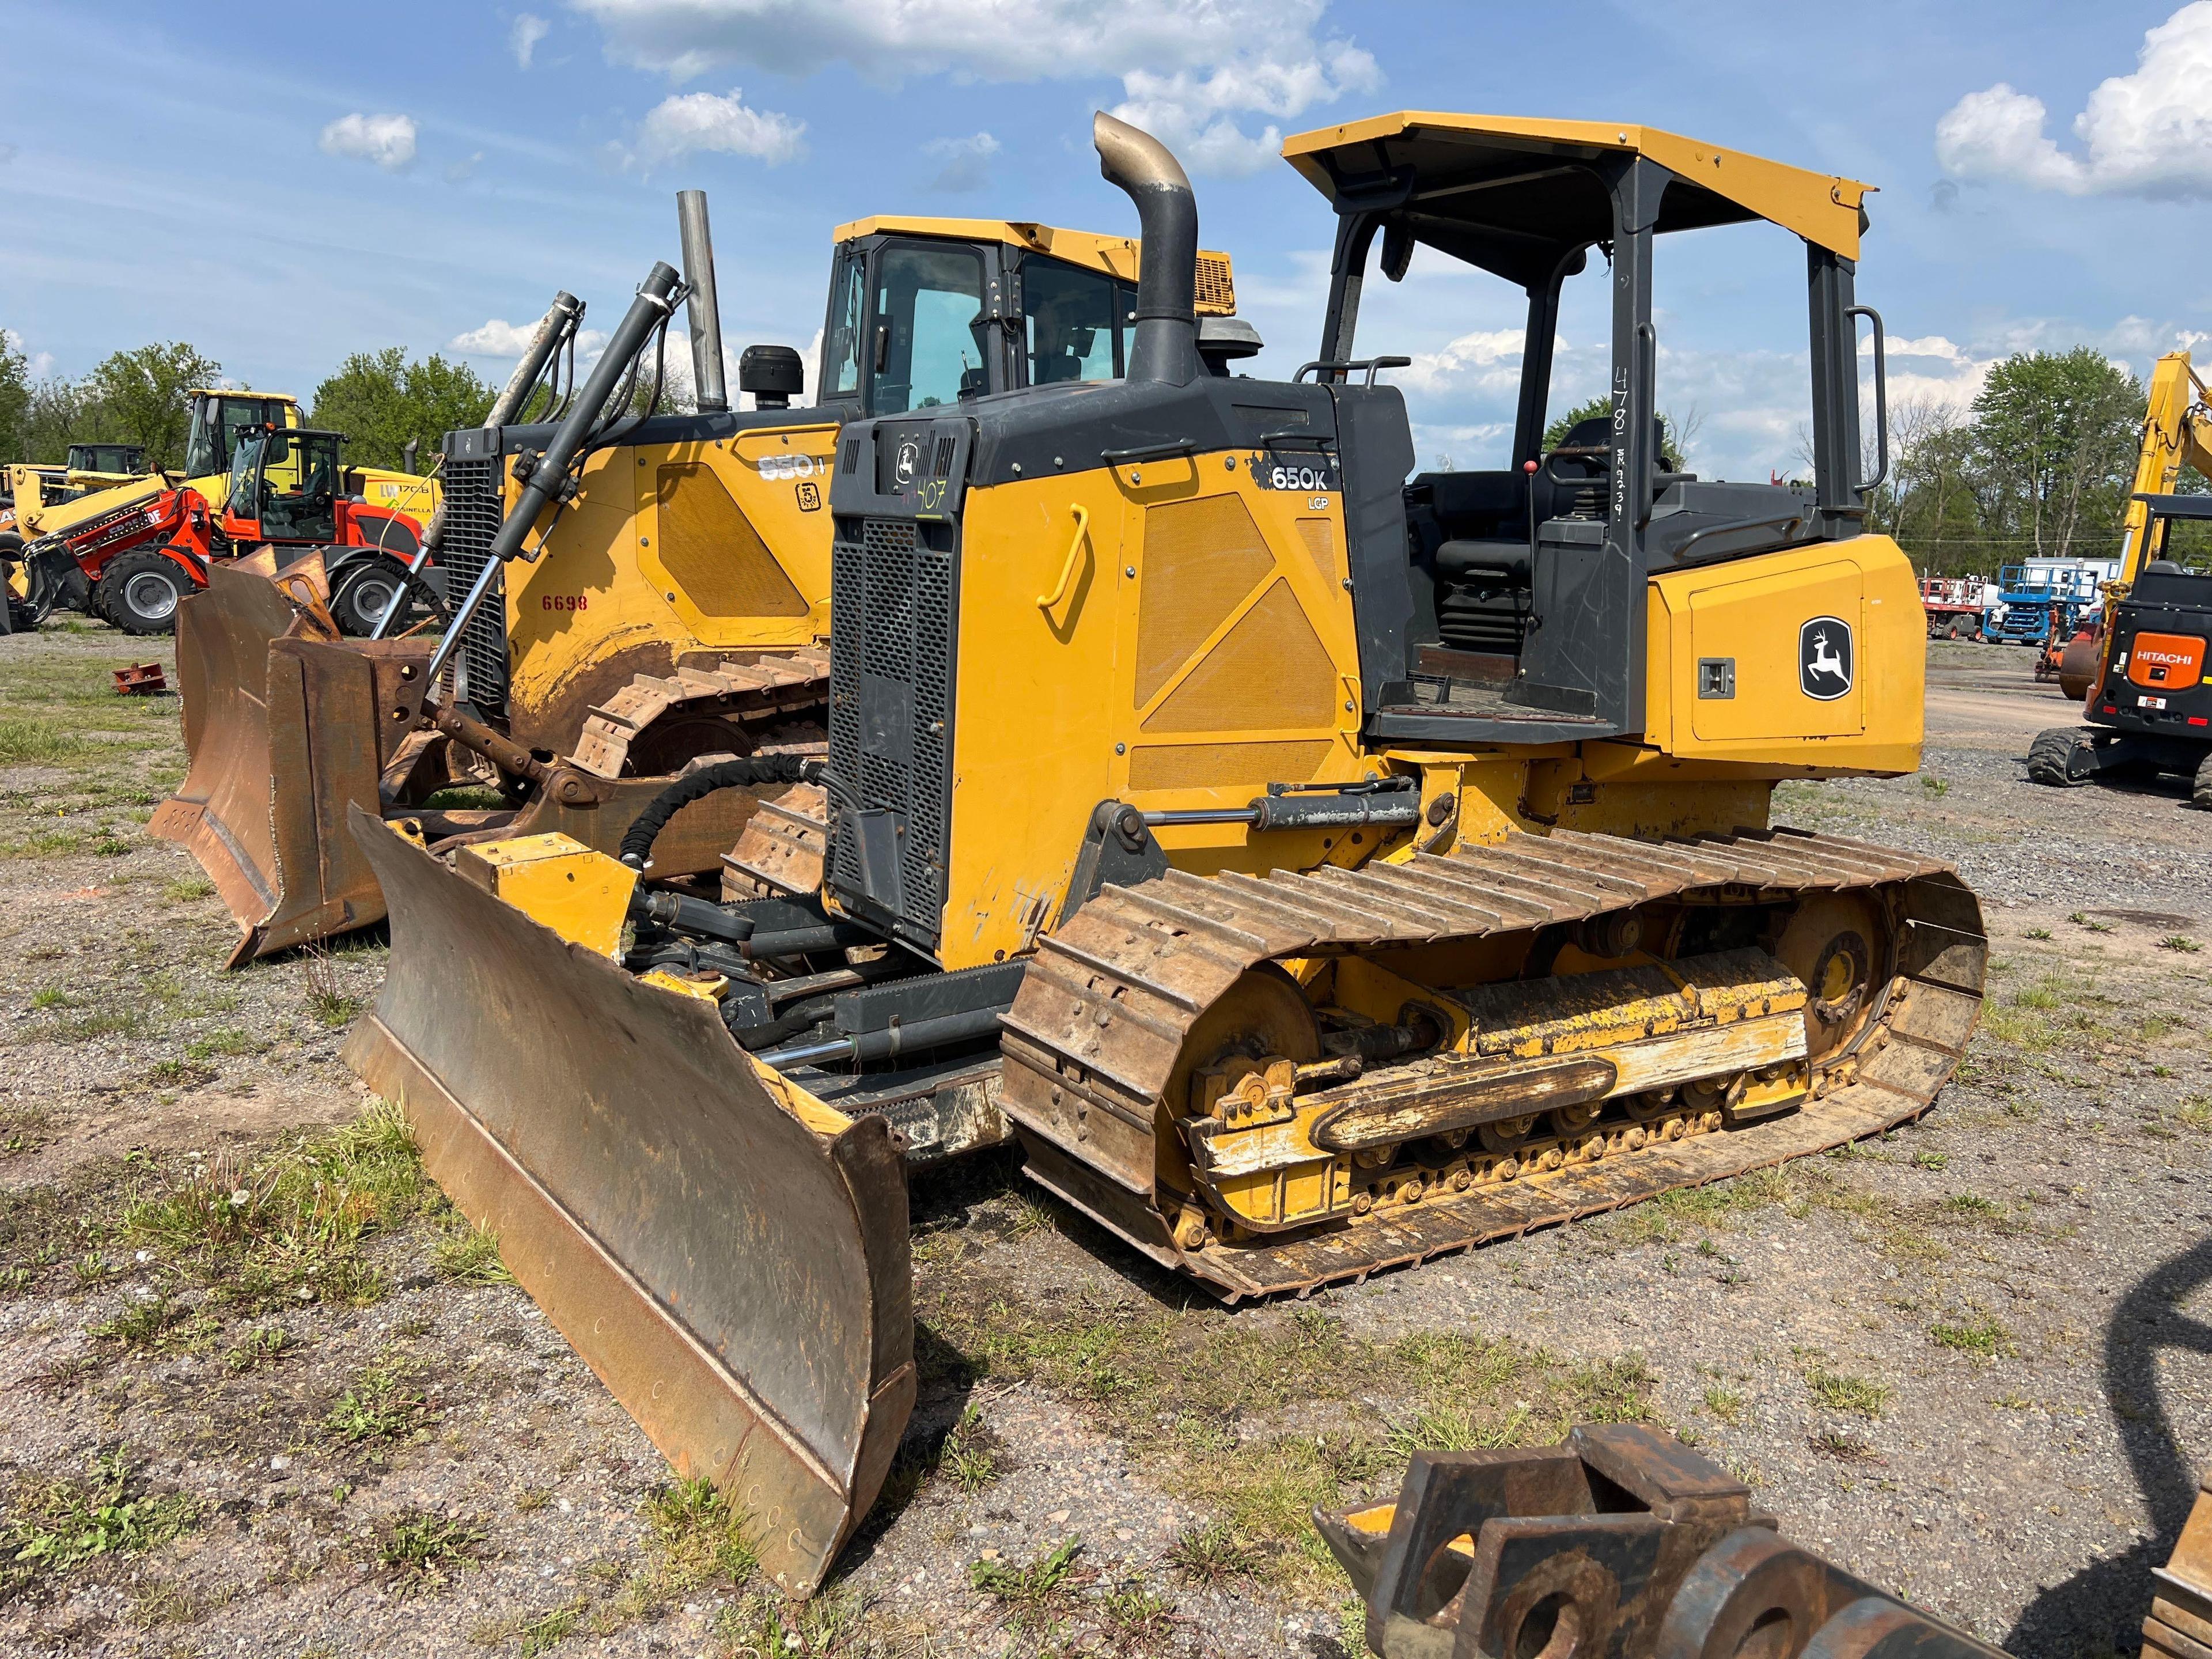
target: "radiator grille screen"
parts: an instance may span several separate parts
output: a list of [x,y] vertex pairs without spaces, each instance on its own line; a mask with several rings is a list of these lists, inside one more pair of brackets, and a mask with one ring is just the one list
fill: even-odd
[[[448,601],[458,606],[483,571],[502,520],[503,459],[496,458],[470,459],[447,457],[445,471],[445,523],[442,544],[435,557],[445,571]],[[508,679],[507,626],[502,573],[495,576],[489,591],[467,625],[457,657],[458,695],[490,713],[505,712]]]
[[899,891],[893,904],[881,893],[868,895],[855,823],[840,820],[831,877],[841,895],[866,896],[879,908],[890,909],[902,935],[933,948],[939,936],[949,841],[955,554],[927,546],[915,521],[890,517],[840,520],[832,569],[832,701],[830,738],[831,767],[861,812],[883,811],[904,830],[896,839]]

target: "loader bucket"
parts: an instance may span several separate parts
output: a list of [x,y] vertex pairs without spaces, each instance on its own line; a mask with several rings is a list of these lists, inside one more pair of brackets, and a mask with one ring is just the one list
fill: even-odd
[[[434,647],[428,641],[327,639],[312,606],[303,610],[248,561],[246,568],[212,568],[208,589],[186,599],[179,611],[177,652],[190,769],[178,793],[158,807],[149,827],[155,836],[183,844],[198,859],[244,931],[230,965],[380,921],[386,908],[373,872],[344,826],[349,806],[377,804],[380,768],[405,726],[385,718],[406,676],[416,682]],[[295,584],[309,575],[293,566],[281,580]]]
[[496,1232],[507,1267],[684,1476],[709,1478],[747,1516],[764,1567],[791,1595],[811,1595],[879,1489],[915,1401],[910,1268],[903,1161],[882,1117],[845,1118],[753,1066],[706,1001],[654,988],[530,919],[358,810],[349,824],[382,884],[392,924],[391,963],[375,1010],[358,1023],[344,1052],[355,1072],[406,1114],[432,1175],[471,1221]]

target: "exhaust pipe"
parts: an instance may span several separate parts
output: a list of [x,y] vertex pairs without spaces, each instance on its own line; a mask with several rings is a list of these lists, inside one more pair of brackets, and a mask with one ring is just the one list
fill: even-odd
[[[496,428],[513,423],[553,354],[582,319],[584,303],[565,290],[560,290],[537,326],[525,351],[483,423]],[[408,574],[415,577],[442,544],[447,507],[442,495],[416,554],[408,562]],[[402,583],[368,637],[380,641],[407,604],[410,588]],[[408,470],[413,471],[411,453]]]
[[673,313],[672,296],[683,280],[665,262],[656,262],[605,347],[582,390],[525,479],[519,501],[503,520],[475,583],[447,623],[446,631],[425,672],[425,684],[434,685],[499,572],[520,553],[530,530],[542,513],[560,496],[572,465],[589,440],[638,352]]
[[1194,193],[1184,170],[1167,148],[1147,133],[1102,112],[1094,116],[1094,143],[1101,157],[1103,176],[1128,194],[1138,210],[1142,240],[1133,338],[1125,379],[1186,386],[1206,373],[1197,349],[1195,305],[1198,220]]
[[702,190],[679,191],[677,198],[682,258],[685,281],[689,286],[688,318],[697,407],[700,412],[720,413],[728,409],[714,270],[706,194]]

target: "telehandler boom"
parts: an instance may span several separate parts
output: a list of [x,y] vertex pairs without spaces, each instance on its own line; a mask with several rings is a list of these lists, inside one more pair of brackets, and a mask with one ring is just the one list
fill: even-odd
[[[1909,772],[1919,763],[1924,630],[1911,567],[1893,540],[1865,532],[1855,319],[1873,324],[1875,404],[1883,394],[1881,322],[1853,297],[1864,187],[1644,128],[1425,112],[1391,114],[1291,138],[1285,152],[1339,216],[1331,288],[1317,358],[1286,381],[1225,378],[1206,358],[1196,316],[1197,208],[1176,159],[1148,136],[1102,114],[1094,140],[1143,226],[1135,327],[1121,375],[853,421],[837,434],[827,755],[724,762],[696,787],[799,784],[750,823],[732,862],[786,890],[719,903],[657,889],[659,814],[642,814],[612,859],[559,836],[489,840],[436,859],[358,810],[350,821],[391,901],[393,950],[383,994],[348,1043],[349,1062],[417,1127],[428,1168],[681,1471],[713,1479],[753,1516],[763,1563],[793,1595],[811,1593],[881,1484],[915,1392],[904,1168],[1012,1133],[1032,1177],[1142,1255],[1232,1302],[1353,1279],[1833,1146],[1916,1118],[1956,1065],[1979,1013],[1986,945],[1975,896],[1938,860],[1770,823],[1778,781]],[[1655,404],[1651,261],[1670,234],[1764,221],[1805,246],[1816,469],[1808,488],[1702,481],[1665,454]],[[1366,267],[1402,277],[1417,243],[1522,288],[1529,319],[1513,451],[1498,471],[1416,474],[1406,403],[1354,336]],[[1601,258],[1610,266],[1612,412],[1543,443],[1561,284]]]

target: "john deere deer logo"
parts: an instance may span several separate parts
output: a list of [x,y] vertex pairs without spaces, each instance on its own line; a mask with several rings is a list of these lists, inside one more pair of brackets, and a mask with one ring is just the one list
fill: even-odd
[[1854,672],[1852,630],[1848,623],[1835,617],[1817,617],[1801,625],[1799,647],[1801,687],[1805,696],[1820,701],[1832,701],[1846,696],[1852,688]]

